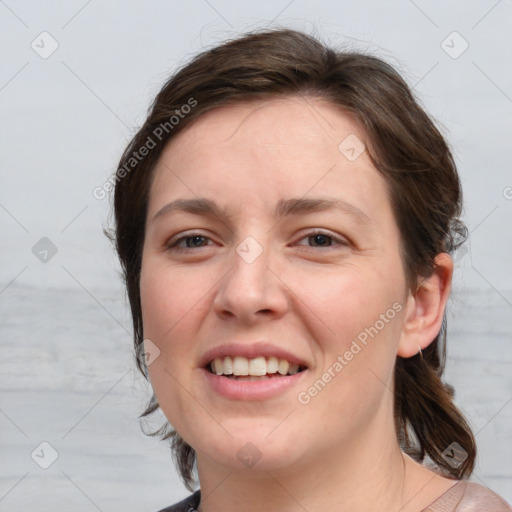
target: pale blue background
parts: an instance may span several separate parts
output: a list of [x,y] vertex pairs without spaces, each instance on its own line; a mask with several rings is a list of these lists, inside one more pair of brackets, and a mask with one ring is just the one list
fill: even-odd
[[[151,1],[91,0],[70,1],[0,0],[0,230],[1,234],[0,275],[1,346],[0,355],[0,510],[8,512],[37,506],[39,510],[155,511],[189,494],[178,480],[166,446],[141,434],[136,417],[142,410],[148,392],[132,363],[130,321],[119,277],[117,260],[101,229],[108,223],[108,200],[95,200],[91,191],[111,174],[128,139],[143,121],[149,103],[170,72],[200,50],[247,30],[280,25],[320,34],[327,42],[370,50],[394,64],[411,84],[427,110],[438,120],[452,147],[462,178],[466,202],[465,219],[472,234],[467,249],[458,255],[454,297],[451,303],[448,381],[455,385],[457,402],[473,425],[481,451],[474,477],[512,501],[512,347],[512,228],[511,128],[512,124],[511,0],[453,1],[280,1],[236,2],[232,0]],[[44,471],[29,456],[41,441],[48,441],[60,455],[54,464]],[[44,60],[30,46],[42,31],[50,33],[60,47]],[[457,59],[450,57],[440,44],[455,30],[470,46]],[[59,250],[49,262],[43,263],[32,254],[32,246],[47,236]],[[462,48],[463,41],[455,39],[453,52]]]

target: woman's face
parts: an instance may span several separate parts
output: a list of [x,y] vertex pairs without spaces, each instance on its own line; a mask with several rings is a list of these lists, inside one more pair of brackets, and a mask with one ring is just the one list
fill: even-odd
[[363,442],[378,443],[393,433],[393,371],[408,297],[400,252],[400,237],[383,177],[372,165],[364,146],[365,134],[349,116],[325,101],[291,97],[226,107],[207,113],[172,140],[160,158],[151,187],[140,286],[146,350],[152,354],[148,372],[160,407],[172,425],[197,452],[199,464],[209,459],[224,467],[295,468],[319,458],[347,453]]

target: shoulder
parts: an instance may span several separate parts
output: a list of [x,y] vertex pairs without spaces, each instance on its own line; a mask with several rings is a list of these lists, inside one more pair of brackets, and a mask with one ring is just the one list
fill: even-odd
[[510,505],[501,497],[486,487],[474,482],[464,481],[460,481],[452,487],[433,503],[425,509],[425,512],[512,512]]
[[196,491],[196,492],[185,499],[171,506],[161,510],[158,512],[197,512],[197,507],[199,506],[200,498],[200,490]]

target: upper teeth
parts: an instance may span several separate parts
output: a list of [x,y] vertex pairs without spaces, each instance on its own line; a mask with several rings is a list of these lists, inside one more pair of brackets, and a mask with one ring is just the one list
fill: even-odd
[[230,355],[225,357],[215,359],[209,364],[212,370],[216,375],[255,376],[263,376],[267,374],[273,374],[278,373],[282,375],[293,375],[297,373],[300,365],[275,357],[264,358],[263,356],[250,359],[240,356],[231,357]]

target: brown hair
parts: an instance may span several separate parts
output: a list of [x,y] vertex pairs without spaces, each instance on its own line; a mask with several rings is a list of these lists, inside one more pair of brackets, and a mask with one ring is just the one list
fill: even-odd
[[[349,112],[362,124],[371,145],[370,158],[387,182],[394,214],[401,233],[401,250],[408,286],[415,289],[418,278],[429,276],[433,272],[435,256],[442,252],[452,253],[466,238],[466,229],[459,219],[462,203],[460,182],[452,155],[445,141],[433,122],[416,101],[402,77],[387,63],[377,57],[354,51],[334,51],[310,36],[293,30],[279,29],[252,33],[199,54],[170,78],[156,97],[145,122],[124,151],[117,170],[114,202],[115,232],[112,236],[120,259],[131,309],[136,353],[143,340],[143,331],[139,284],[149,192],[154,168],[166,144],[178,133],[208,111],[224,105],[281,95],[295,95],[319,97]],[[453,389],[441,381],[446,357],[446,313],[441,331],[423,353],[406,359],[397,357],[395,369],[395,427],[402,449],[421,463],[427,455],[443,474],[456,478],[468,478],[473,470],[476,453],[474,436],[464,417],[453,403]],[[192,489],[195,451],[167,424],[152,434],[170,440],[176,463],[187,488]],[[468,453],[466,459],[454,465],[443,453],[455,441]],[[154,394],[142,418],[157,410],[159,406]],[[150,147],[143,158],[135,157],[143,146]],[[143,361],[137,358],[138,369],[147,376]]]

